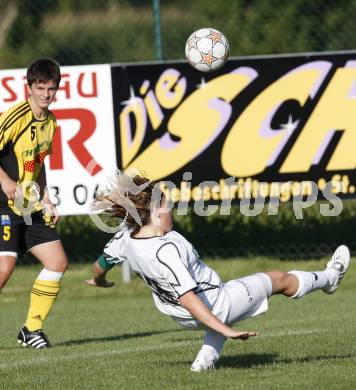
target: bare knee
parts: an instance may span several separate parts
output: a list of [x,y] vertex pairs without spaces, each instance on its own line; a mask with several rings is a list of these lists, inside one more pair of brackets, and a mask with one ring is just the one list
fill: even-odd
[[47,261],[45,265],[45,268],[50,271],[57,272],[62,272],[62,273],[66,272],[66,271],[68,267],[68,260],[66,256],[63,256],[65,257],[55,259],[54,261]]
[[41,244],[36,246],[31,249],[31,253],[40,261],[47,270],[55,272],[65,272],[68,266],[68,259],[61,242],[58,240],[47,243]]
[[69,262],[68,264],[68,259],[66,258],[61,264],[61,272],[64,272],[62,273],[66,272],[66,271],[68,268]]
[[277,270],[266,272],[271,279],[272,283],[272,294],[283,294],[289,296],[293,295],[293,293],[298,286],[298,281],[295,276],[286,272]]

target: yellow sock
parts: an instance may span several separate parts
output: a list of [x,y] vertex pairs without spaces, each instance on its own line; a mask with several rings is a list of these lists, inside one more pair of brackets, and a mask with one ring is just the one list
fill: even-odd
[[30,306],[25,326],[31,331],[42,329],[43,323],[51,309],[60,289],[60,281],[54,281],[40,280],[36,279],[33,285],[31,293],[31,297]]

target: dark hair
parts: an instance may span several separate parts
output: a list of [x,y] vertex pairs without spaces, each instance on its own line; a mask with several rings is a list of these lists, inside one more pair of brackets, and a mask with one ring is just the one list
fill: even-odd
[[59,64],[55,61],[49,58],[41,58],[34,61],[28,66],[27,71],[27,82],[30,87],[35,81],[36,83],[43,82],[47,82],[53,80],[56,84],[58,89],[61,78],[60,69]]
[[149,180],[148,178],[139,175],[131,176],[124,173],[120,173],[116,177],[113,187],[104,193],[97,193],[95,200],[92,205],[92,209],[100,210],[112,217],[117,218],[124,222],[127,226],[135,232],[139,231],[141,227],[151,223],[151,213],[153,207],[160,207],[164,196],[157,183]]

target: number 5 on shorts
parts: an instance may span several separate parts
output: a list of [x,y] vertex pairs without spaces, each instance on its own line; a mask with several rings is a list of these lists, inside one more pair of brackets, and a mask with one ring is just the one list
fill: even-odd
[[3,229],[3,239],[4,241],[8,241],[10,238],[10,226],[4,226]]

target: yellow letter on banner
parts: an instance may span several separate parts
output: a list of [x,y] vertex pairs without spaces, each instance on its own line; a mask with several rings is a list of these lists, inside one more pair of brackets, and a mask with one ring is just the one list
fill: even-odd
[[268,87],[250,103],[234,124],[223,146],[221,159],[223,168],[229,175],[239,177],[248,177],[260,173],[274,162],[296,126],[292,121],[285,124],[279,131],[271,131],[270,124],[273,116],[283,102],[290,99],[298,100],[299,104],[304,105],[309,96],[314,96],[329,70],[331,65],[325,61],[315,61],[298,67],[286,74]]
[[[122,159],[122,163],[124,167],[130,162],[136,154],[141,145],[145,135],[147,124],[147,114],[143,102],[141,98],[136,97],[134,102],[125,106],[125,107],[120,114],[119,121],[120,119],[120,128]],[[134,115],[136,126],[133,139],[131,134],[133,133],[131,128],[130,119],[130,115]]]
[[[145,171],[150,180],[158,180],[175,172],[197,156],[212,143],[224,128],[231,115],[232,109],[229,103],[236,96],[256,77],[256,72],[250,68],[238,68],[234,72],[216,78],[209,82],[186,98],[176,110],[168,122],[168,130],[160,139],[156,140],[140,155],[125,168],[137,168]],[[175,136],[179,140],[172,140],[171,135]]]
[[281,169],[281,173],[308,171],[312,164],[317,164],[320,160],[330,140],[334,130],[344,130],[341,138],[326,168],[328,170],[341,170],[354,169],[356,166],[356,155],[355,151],[356,139],[356,61],[349,61],[344,68],[338,69],[326,89],[289,154]]
[[155,92],[158,100],[161,106],[167,109],[172,109],[178,105],[183,98],[186,91],[186,87],[187,83],[185,78],[179,78],[180,74],[177,70],[173,69],[168,69],[163,72],[156,85]]

